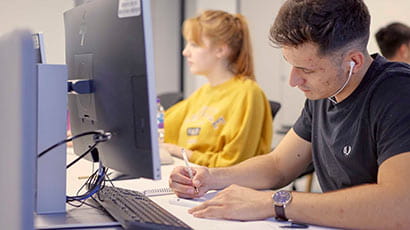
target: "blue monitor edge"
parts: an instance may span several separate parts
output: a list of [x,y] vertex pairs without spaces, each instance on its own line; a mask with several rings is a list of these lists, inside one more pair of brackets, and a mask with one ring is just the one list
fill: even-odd
[[37,80],[35,71],[34,52],[31,31],[25,30],[17,30],[10,33],[2,35],[0,39],[0,103],[2,107],[2,113],[0,121],[0,125],[2,129],[0,136],[0,143],[2,150],[0,157],[0,168],[1,172],[0,187],[6,190],[8,194],[0,197],[1,207],[0,226],[10,229],[33,229],[34,193],[36,152],[37,148]]
[[[134,178],[142,177],[154,179],[161,179],[156,120],[156,102],[152,32],[150,2],[149,0],[142,0],[137,9],[130,14],[122,14],[117,0],[100,0],[85,3],[64,13],[64,17],[66,41],[66,58],[69,80],[92,80],[94,87],[94,92],[90,94],[72,94],[68,95],[71,128],[73,135],[92,130],[102,130],[113,133],[110,141],[102,143],[97,147],[98,157],[104,166],[108,167]],[[90,138],[81,138],[74,141],[74,152],[81,155],[93,142]]]

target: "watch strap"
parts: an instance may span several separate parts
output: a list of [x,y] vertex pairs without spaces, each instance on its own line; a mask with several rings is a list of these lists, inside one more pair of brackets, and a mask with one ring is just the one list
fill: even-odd
[[276,220],[281,221],[288,221],[288,219],[285,214],[285,210],[283,205],[274,205],[276,216]]

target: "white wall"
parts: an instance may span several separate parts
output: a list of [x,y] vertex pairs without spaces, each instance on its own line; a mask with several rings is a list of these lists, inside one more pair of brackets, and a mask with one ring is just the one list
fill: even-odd
[[152,0],[151,3],[153,20],[152,22],[153,26],[154,46],[155,71],[156,77],[156,88],[157,94],[168,92],[175,92],[179,91],[180,85],[180,63],[181,53],[180,40],[181,36],[180,29],[180,0]]
[[10,1],[2,0],[0,3],[0,7],[1,11],[0,16],[1,25],[0,28],[0,36],[17,28],[26,28],[30,29],[34,32],[43,32],[44,36],[47,62],[51,64],[61,64],[65,63],[65,48],[63,16],[63,12],[73,7],[74,3],[70,0],[16,0]]

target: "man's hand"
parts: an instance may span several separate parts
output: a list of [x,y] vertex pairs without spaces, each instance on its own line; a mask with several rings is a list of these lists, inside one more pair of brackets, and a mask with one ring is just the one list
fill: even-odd
[[188,211],[196,217],[205,218],[217,218],[237,220],[250,220],[265,219],[275,215],[272,200],[273,191],[265,192],[267,191],[259,191],[236,185],[232,185],[221,191],[212,199],[204,202],[200,205],[189,210]]
[[178,197],[187,198],[191,198],[200,197],[204,195],[208,190],[212,189],[212,184],[213,184],[211,175],[208,168],[204,167],[192,167],[193,176],[193,180],[190,179],[188,171],[186,167],[180,166],[176,166],[172,172],[169,179],[169,185]]

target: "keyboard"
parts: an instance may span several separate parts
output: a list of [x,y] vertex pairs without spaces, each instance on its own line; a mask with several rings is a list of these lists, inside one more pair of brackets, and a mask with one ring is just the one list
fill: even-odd
[[126,189],[108,186],[106,186],[97,193],[95,197],[98,203],[115,219],[120,223],[123,228],[128,229],[193,229],[183,222],[143,194],[139,192]]

